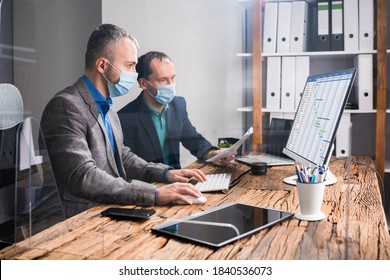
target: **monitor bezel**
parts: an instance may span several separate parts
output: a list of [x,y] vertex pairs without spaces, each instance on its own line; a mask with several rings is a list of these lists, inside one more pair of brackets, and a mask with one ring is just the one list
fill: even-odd
[[[333,130],[329,146],[325,155],[325,160],[322,166],[327,168],[334,148],[334,142],[340,121],[344,111],[351,92],[352,90],[358,69],[355,67],[353,68],[320,74],[312,75],[308,76],[306,82],[305,87],[302,94],[310,94],[306,92],[306,88],[308,84],[309,79],[330,75],[334,75],[339,73],[348,72],[352,72],[352,76],[351,78],[343,100],[343,104],[340,108],[337,119],[336,124]],[[283,151],[284,155],[285,154],[294,160],[304,165],[313,167],[318,165],[318,164],[306,158],[287,148],[287,144]],[[296,112],[298,112],[303,98],[302,95],[298,106]],[[295,113],[292,130],[294,127],[296,115]]]

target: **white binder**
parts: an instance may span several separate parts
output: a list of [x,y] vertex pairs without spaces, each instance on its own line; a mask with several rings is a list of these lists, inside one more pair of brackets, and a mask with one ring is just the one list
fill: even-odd
[[296,58],[293,56],[286,56],[282,58],[282,69],[281,92],[281,110],[294,111],[295,107],[295,86]]
[[263,44],[263,53],[275,53],[276,51],[277,34],[278,8],[278,3],[276,2],[266,2],[264,5],[264,21]]
[[295,77],[296,75],[295,84],[295,104],[294,108],[297,109],[302,95],[303,93],[307,78],[310,74],[310,57],[308,56],[297,56],[296,59],[296,66]]
[[373,110],[373,58],[372,54],[359,54],[354,57],[354,66],[358,68],[357,76],[356,76],[354,84],[356,89],[358,106],[359,110]]
[[280,109],[280,103],[281,69],[281,57],[268,57],[267,62],[267,67],[266,90],[266,109]]
[[291,16],[291,22],[290,45],[290,52],[302,52],[306,51],[307,31],[307,25],[308,5],[306,1],[292,1]]
[[359,0],[344,0],[344,51],[359,51]]
[[278,53],[288,53],[290,50],[290,43],[291,21],[291,13],[292,3],[290,2],[279,2],[278,9],[278,16],[277,39],[277,44],[276,48]]
[[344,40],[343,19],[343,9],[344,9],[342,0],[331,0],[331,34],[331,51],[340,51],[344,50]]
[[364,51],[373,50],[374,44],[374,5],[373,0],[359,0],[359,50]]
[[351,115],[348,113],[344,113],[341,118],[338,129],[336,133],[336,149],[335,154],[336,152],[336,157],[344,157],[351,156],[351,148],[352,140],[351,142],[352,136],[352,128]]
[[313,37],[316,52],[317,51],[330,51],[330,9],[329,5],[331,4],[330,0],[317,0],[316,16],[316,20],[314,23],[316,32],[315,37]]

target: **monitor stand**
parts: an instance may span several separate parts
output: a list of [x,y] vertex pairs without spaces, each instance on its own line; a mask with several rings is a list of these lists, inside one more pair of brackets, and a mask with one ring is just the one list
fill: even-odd
[[[326,174],[326,176],[324,181],[326,186],[334,184],[337,182],[337,179],[333,173],[329,170],[328,170]],[[297,175],[293,175],[293,176],[288,177],[283,180],[286,184],[292,185],[296,185],[297,177]]]

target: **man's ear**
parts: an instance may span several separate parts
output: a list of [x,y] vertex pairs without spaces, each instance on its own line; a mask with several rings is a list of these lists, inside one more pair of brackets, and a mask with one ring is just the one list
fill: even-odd
[[143,88],[141,89],[146,90],[147,89],[147,85],[146,81],[142,78],[141,77],[138,81],[140,88]]
[[107,66],[106,64],[107,64],[105,59],[103,58],[98,58],[96,61],[95,65],[98,72],[103,74],[103,72],[104,74]]

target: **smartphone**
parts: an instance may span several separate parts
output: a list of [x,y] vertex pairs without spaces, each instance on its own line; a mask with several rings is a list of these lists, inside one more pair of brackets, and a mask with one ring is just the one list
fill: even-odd
[[129,219],[131,218],[146,219],[153,215],[156,211],[153,209],[139,209],[119,208],[109,208],[101,212],[101,215],[116,218]]

